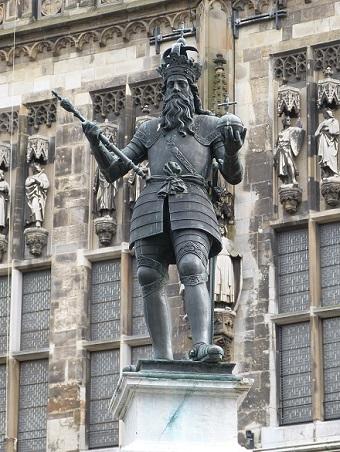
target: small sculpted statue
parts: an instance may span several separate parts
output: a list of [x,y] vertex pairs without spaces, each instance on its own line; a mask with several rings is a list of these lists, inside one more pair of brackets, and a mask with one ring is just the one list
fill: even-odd
[[116,209],[115,201],[115,197],[117,192],[117,186],[116,182],[112,183],[108,182],[103,174],[97,166],[95,174],[94,182],[93,186],[94,198],[94,206],[93,210],[95,214],[99,217],[108,216],[112,216]]
[[[207,286],[207,266],[209,258],[217,255],[222,249],[221,237],[215,213],[207,192],[213,157],[218,163],[220,172],[229,183],[236,184],[242,180],[242,168],[237,154],[244,141],[246,130],[238,117],[231,114],[218,118],[203,110],[196,83],[200,75],[201,65],[188,57],[187,52],[198,50],[187,46],[184,39],[180,38],[171,48],[165,51],[159,71],[164,81],[164,104],[161,116],[141,124],[131,141],[123,151],[136,165],[148,159],[150,174],[142,191],[134,206],[131,222],[130,237],[130,247],[134,247],[137,263],[137,276],[142,289],[145,318],[152,339],[154,359],[173,360],[171,337],[171,319],[165,291],[169,264],[176,264],[181,282],[185,288],[185,307],[191,327],[193,346],[189,354],[190,359],[198,361],[218,362],[222,359],[223,351],[221,347],[212,344],[212,333],[211,302]],[[100,129],[96,124],[86,121],[82,126],[91,146],[91,150],[108,182],[113,182],[127,173],[129,169],[123,160],[112,155],[99,141]]]
[[5,181],[4,172],[3,170],[0,170],[0,232],[4,232],[2,231],[6,228],[8,217],[8,210],[9,196],[9,191],[10,191],[8,183]]
[[278,175],[283,184],[287,184],[298,185],[297,179],[298,173],[295,161],[296,157],[298,156],[303,144],[305,131],[300,127],[295,127],[291,125],[291,118],[287,116],[282,119],[283,128],[279,134],[276,145],[274,160],[274,164],[278,171]]
[[339,175],[338,170],[338,164],[337,160],[338,152],[339,130],[339,121],[334,117],[333,113],[330,109],[326,109],[323,114],[324,115],[324,119],[319,125],[314,135],[319,138],[318,154],[320,167],[322,172],[322,178],[326,178]]
[[49,187],[49,181],[39,162],[33,161],[30,165],[33,175],[27,177],[25,182],[25,186],[27,202],[31,212],[30,217],[28,223],[37,227],[42,227],[43,221],[44,221],[46,200],[47,196],[47,192]]

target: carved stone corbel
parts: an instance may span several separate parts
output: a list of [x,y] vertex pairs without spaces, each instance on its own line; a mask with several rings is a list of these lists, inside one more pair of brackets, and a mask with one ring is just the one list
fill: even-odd
[[3,234],[0,234],[0,262],[2,262],[3,257],[6,252],[7,252],[8,246],[7,236]]
[[327,205],[333,207],[337,206],[339,202],[340,192],[340,178],[338,177],[333,177],[335,178],[331,178],[323,179],[321,182],[321,193]]
[[116,220],[108,215],[107,216],[96,218],[94,221],[95,231],[98,237],[99,241],[102,246],[110,246],[111,244],[117,228]]
[[41,227],[32,227],[25,229],[24,233],[26,246],[27,246],[29,250],[32,255],[37,257],[41,256],[43,248],[47,245],[48,237],[48,231]]
[[282,205],[286,212],[290,214],[296,214],[298,206],[302,200],[302,189],[298,185],[288,184],[286,185],[282,185],[279,189],[279,198]]
[[219,308],[214,308],[214,343],[219,346],[223,348],[225,354],[223,360],[229,362],[233,361],[233,350],[234,328],[234,320],[236,315],[234,311],[229,308],[225,309]]

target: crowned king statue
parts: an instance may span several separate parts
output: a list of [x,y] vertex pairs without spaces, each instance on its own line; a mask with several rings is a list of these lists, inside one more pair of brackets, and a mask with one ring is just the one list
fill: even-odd
[[[203,110],[196,83],[201,74],[201,65],[188,56],[189,51],[197,52],[196,48],[187,46],[184,39],[180,38],[173,46],[164,53],[158,70],[164,81],[164,106],[160,117],[143,123],[137,130],[131,141],[122,152],[136,164],[148,160],[150,174],[142,191],[134,206],[131,222],[130,237],[130,248],[134,247],[137,261],[137,276],[142,289],[145,318],[152,339],[154,359],[172,360],[171,322],[165,289],[169,264],[176,264],[181,282],[185,288],[185,307],[191,327],[193,344],[188,356],[194,361],[219,362],[223,356],[223,349],[212,343],[211,301],[207,287],[208,275],[207,271],[208,259],[217,255],[222,249],[220,232],[215,213],[207,191],[213,158],[217,163],[221,174],[230,184],[238,184],[242,178],[242,168],[237,154],[244,141],[246,130],[238,117],[228,113],[220,119]],[[90,143],[92,151],[105,178],[110,184],[130,171],[125,162],[108,151],[99,139],[100,129],[94,122],[85,121],[82,127]]]

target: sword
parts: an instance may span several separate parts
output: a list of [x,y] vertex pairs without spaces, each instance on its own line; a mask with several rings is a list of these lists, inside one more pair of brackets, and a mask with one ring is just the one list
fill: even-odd
[[[131,169],[142,178],[145,178],[146,176],[142,170],[118,148],[108,140],[101,131],[98,138],[108,150],[112,152],[124,162],[129,169]],[[59,95],[56,91],[52,90],[52,94],[59,100],[62,108],[71,113],[78,119],[83,123],[87,121],[85,117],[76,109],[68,99]]]

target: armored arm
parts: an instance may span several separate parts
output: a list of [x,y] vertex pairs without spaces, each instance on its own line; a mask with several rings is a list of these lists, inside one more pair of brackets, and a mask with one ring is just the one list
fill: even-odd
[[[105,178],[110,183],[112,183],[127,173],[131,168],[122,160],[109,151],[100,141],[98,137],[100,130],[96,124],[87,121],[83,126],[84,132],[90,144],[91,152],[94,156],[97,162],[99,167]],[[133,163],[137,164],[143,161],[146,157],[146,149],[143,144],[136,135],[135,135],[131,141],[122,151]]]
[[227,182],[233,185],[235,185],[241,182],[243,174],[243,169],[239,159],[238,152],[228,153],[224,143],[223,143],[222,138],[214,141],[213,144],[213,154],[218,164],[219,169],[222,175]]

